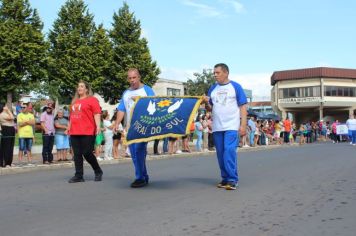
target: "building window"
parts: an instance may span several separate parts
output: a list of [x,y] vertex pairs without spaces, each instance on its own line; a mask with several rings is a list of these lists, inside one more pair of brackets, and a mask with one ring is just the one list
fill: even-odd
[[331,87],[331,96],[336,96],[337,92],[337,91],[336,87]]
[[286,98],[289,97],[289,89],[282,89],[282,95],[283,93],[282,98]]
[[326,96],[330,96],[347,97],[356,97],[356,88],[354,87],[348,87],[330,86],[325,86],[325,90],[324,95]]
[[320,91],[320,87],[318,86],[316,87],[311,87],[312,89],[312,97],[320,97],[320,93],[321,95]]
[[288,88],[280,89],[280,98],[290,98],[309,97],[320,97],[320,88],[319,86],[315,86],[313,87],[308,87],[292,88]]
[[343,88],[342,87],[338,87],[337,90],[337,96],[343,96]]
[[351,95],[349,95],[350,93],[349,94],[350,88],[345,87],[344,89],[343,87],[344,92],[343,90],[344,96],[346,96],[347,97]]
[[310,97],[312,93],[312,90],[307,87],[307,88],[302,89],[304,90],[304,97]]
[[167,89],[167,95],[170,96],[180,96],[180,89],[168,88]]
[[296,94],[297,96],[296,91],[298,88],[290,88],[288,94],[289,92],[289,97],[297,97]]

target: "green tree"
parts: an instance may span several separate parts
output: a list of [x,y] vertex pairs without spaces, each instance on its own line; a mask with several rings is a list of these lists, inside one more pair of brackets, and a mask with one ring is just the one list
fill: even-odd
[[105,29],[104,29],[102,24],[100,24],[94,33],[92,43],[92,54],[93,66],[97,69],[93,72],[97,73],[92,75],[96,78],[92,83],[93,89],[103,96],[105,100],[111,102],[109,103],[114,103],[115,101],[112,96],[113,91],[112,90],[110,81],[111,81],[113,77],[112,75],[111,68],[113,61],[113,50],[112,45]]
[[212,69],[203,69],[203,73],[194,73],[195,78],[193,79],[188,79],[188,81],[184,84],[186,91],[185,90],[186,95],[196,96],[200,96],[207,93],[210,86],[215,83],[215,80]]
[[0,94],[7,94],[7,103],[11,105],[13,96],[22,91],[27,91],[31,84],[46,77],[46,71],[47,53],[48,46],[45,41],[42,32],[43,25],[38,14],[36,9],[31,8],[28,0],[0,0]]
[[151,86],[158,80],[158,76],[160,72],[156,62],[152,60],[148,46],[148,43],[146,39],[141,37],[141,22],[135,18],[134,13],[129,12],[129,7],[125,1],[123,7],[119,9],[118,13],[114,13],[112,28],[109,34],[114,46],[114,52],[112,69],[114,78],[110,82],[110,88],[116,92],[111,95],[114,100],[119,99],[122,93],[127,87],[127,70],[132,67],[139,69],[142,82]]
[[60,9],[58,16],[53,25],[53,29],[50,30],[49,37],[50,46],[49,53],[50,57],[49,62],[49,80],[48,82],[50,87],[58,86],[58,90],[61,102],[68,103],[74,94],[75,88],[79,80],[84,80],[91,84],[97,85],[96,80],[101,77],[100,68],[97,67],[98,60],[102,59],[95,55],[96,48],[93,44],[93,39],[96,32],[96,29],[92,14],[90,14],[83,0],[68,0]]

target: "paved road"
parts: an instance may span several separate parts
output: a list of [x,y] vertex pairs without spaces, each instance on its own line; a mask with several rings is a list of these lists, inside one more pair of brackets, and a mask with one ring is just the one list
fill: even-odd
[[129,184],[132,180],[132,168],[130,163],[126,163],[104,166],[104,182],[93,182],[92,172],[86,168],[86,183],[72,184],[65,183],[72,174],[72,170],[66,169],[42,171],[11,175],[0,176],[0,236],[50,236],[69,235],[84,236],[101,235],[105,236],[138,235],[152,236],[167,235],[259,235],[272,236],[301,235],[354,236],[356,231],[356,148],[344,143],[339,145],[327,144],[319,144],[301,147],[291,147],[261,151],[241,153],[239,161],[241,178],[239,191],[228,191],[215,188],[215,184],[219,181],[216,161],[213,155],[194,157],[181,157],[170,159],[149,161],[149,168],[151,175],[151,184],[145,189],[130,189]]

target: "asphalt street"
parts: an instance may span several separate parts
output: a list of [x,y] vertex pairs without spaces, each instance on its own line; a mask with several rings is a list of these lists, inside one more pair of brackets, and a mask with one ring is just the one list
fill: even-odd
[[57,236],[68,235],[84,236],[101,235],[105,236],[138,235],[152,236],[167,235],[195,235],[284,236],[289,235],[298,236],[302,235],[315,236],[354,236],[356,231],[356,147],[345,143],[337,144],[324,143],[299,147],[297,146],[241,153],[239,157],[240,188],[236,191],[229,191],[214,187],[220,181],[217,162],[213,154],[156,160],[149,161],[150,185],[141,189],[131,189],[129,186],[133,179],[133,169],[131,163],[122,163],[103,166],[104,173],[103,182],[93,182],[94,177],[90,168],[85,168],[85,183],[68,184],[67,180],[72,176],[74,170],[66,168],[0,176],[0,236]]

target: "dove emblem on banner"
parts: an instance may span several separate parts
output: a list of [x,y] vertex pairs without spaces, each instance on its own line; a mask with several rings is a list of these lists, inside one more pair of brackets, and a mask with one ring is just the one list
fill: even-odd
[[150,101],[148,105],[147,110],[149,113],[149,115],[153,115],[154,114],[156,110],[156,106],[155,102]]
[[179,108],[183,102],[183,99],[178,100],[180,101],[176,101],[173,105],[168,108],[167,112],[170,113],[174,112],[175,110],[179,109]]

